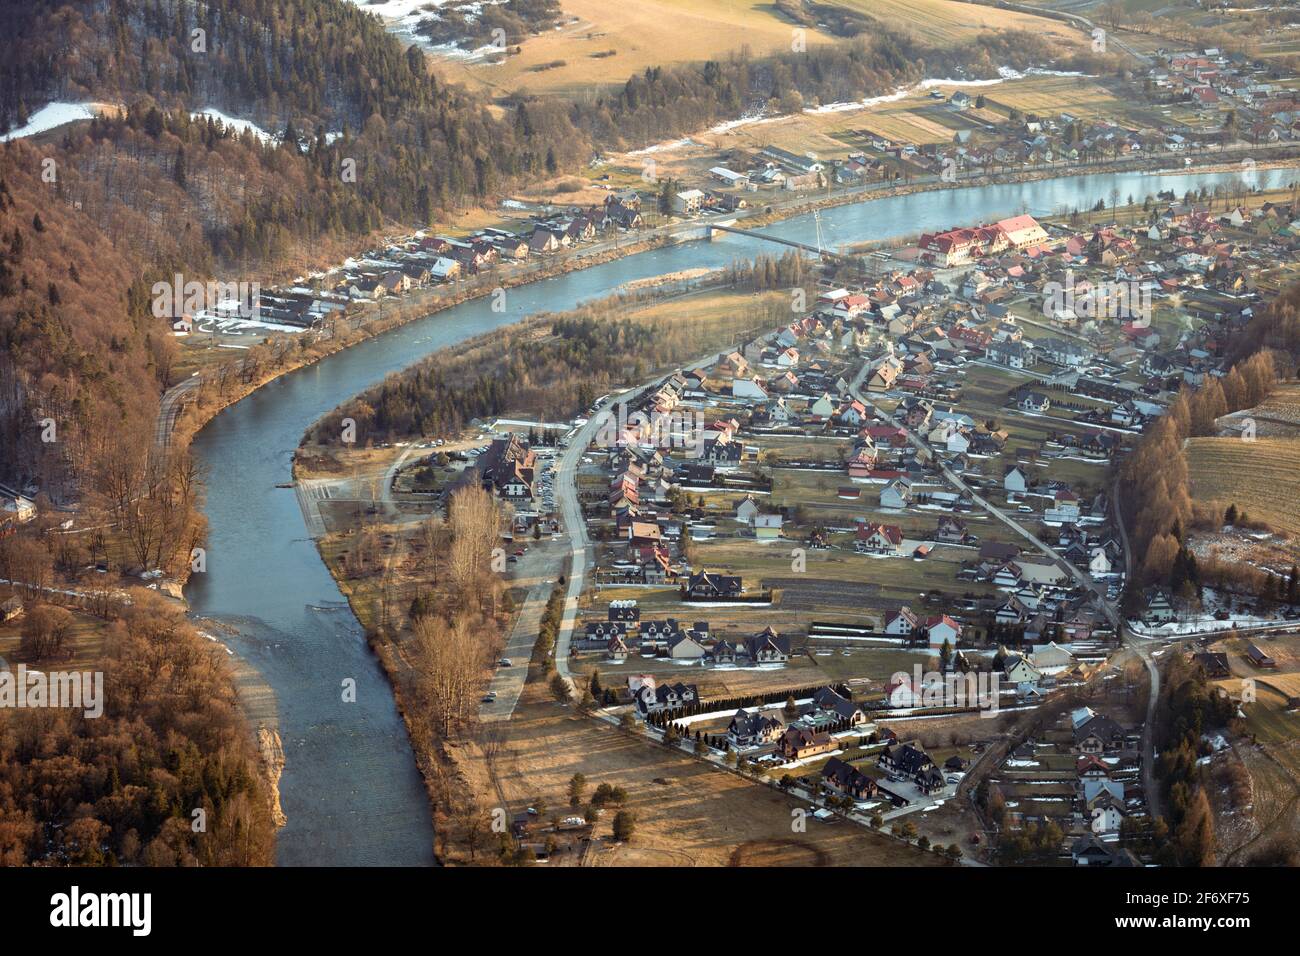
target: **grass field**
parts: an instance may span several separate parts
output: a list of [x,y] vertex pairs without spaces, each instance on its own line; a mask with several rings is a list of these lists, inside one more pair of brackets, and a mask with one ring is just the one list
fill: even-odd
[[1000,108],[1004,114],[1015,108],[1026,114],[1035,114],[1046,117],[1053,117],[1064,111],[1084,119],[1114,119],[1124,112],[1125,104],[1119,101],[1106,89],[1097,83],[1084,78],[1044,76],[1030,78],[997,86],[985,91],[986,100],[991,108]]
[[[530,92],[581,98],[598,94],[647,68],[719,59],[745,48],[756,57],[791,50],[797,25],[777,12],[774,5],[763,0],[638,0],[634,3],[612,3],[607,0],[563,0],[563,11],[577,21],[524,42],[520,53],[496,63],[445,57],[439,66],[450,78],[504,93],[526,87]],[[934,43],[958,42],[991,30],[1025,29],[1067,46],[1082,45],[1085,36],[1057,21],[949,0],[840,0],[839,5],[868,14],[893,28],[909,31]],[[804,37],[808,46],[837,41],[827,33],[810,27]]]
[[835,5],[863,12],[892,28],[907,30],[930,40],[949,43],[962,40],[984,31],[1016,29],[1029,31],[1067,47],[1075,47],[1084,44],[1084,34],[1062,22],[1027,14],[949,0],[834,0]]
[[911,866],[944,865],[936,856],[845,822],[826,824],[810,821],[805,833],[791,833],[792,809],[805,805],[776,791],[591,719],[583,719],[554,703],[535,671],[491,761],[494,783],[484,800],[503,799],[512,812],[541,799],[549,808],[565,808],[567,782],[576,771],[585,775],[589,792],[604,782],[627,789],[627,807],[636,817],[636,833],[628,844],[610,841],[610,811],[596,824],[593,844],[586,856],[585,865],[673,865],[677,866],[778,865],[844,865]]
[[1300,534],[1300,498],[1284,490],[1295,488],[1296,476],[1300,471],[1300,439],[1274,439],[1262,437],[1250,443],[1237,438],[1193,438],[1188,441],[1186,449],[1193,499],[1200,501],[1218,501],[1235,504],[1253,519],[1265,521],[1273,528],[1291,535]]
[[[607,0],[563,0],[563,11],[578,21],[522,43],[522,52],[497,64],[448,59],[441,66],[453,78],[504,92],[526,87],[530,93],[553,93],[580,98],[598,93],[648,68],[718,59],[745,46],[756,56],[791,50],[796,25],[776,12],[774,5],[758,0],[638,0],[634,3],[612,3]],[[810,29],[805,37],[809,46],[832,41],[828,35]],[[565,65],[547,69],[537,69],[559,61]]]

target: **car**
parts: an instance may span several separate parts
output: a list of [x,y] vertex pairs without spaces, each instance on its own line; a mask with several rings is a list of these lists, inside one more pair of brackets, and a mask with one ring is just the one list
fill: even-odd
[[514,556],[524,556],[526,549],[524,548],[520,548],[513,552]]
[[496,695],[494,692],[490,692],[481,698],[481,702],[486,703],[492,703],[496,701]]
[[1021,513],[1033,513],[1032,507],[1025,505],[1020,505],[1017,510]]
[[513,564],[517,564],[519,560],[517,556],[512,554],[508,558],[508,563]]
[[506,667],[512,666],[512,662],[510,658],[502,657],[498,662],[499,666]]

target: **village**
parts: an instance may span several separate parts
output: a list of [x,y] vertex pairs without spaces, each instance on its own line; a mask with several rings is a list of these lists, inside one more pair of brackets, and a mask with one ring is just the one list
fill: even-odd
[[[786,193],[861,189],[875,184],[952,183],[1125,162],[1162,165],[1236,161],[1232,153],[1290,155],[1287,146],[1300,136],[1299,76],[1279,64],[1217,49],[1171,50],[1155,49],[1143,67],[1118,79],[1037,71],[1023,75],[1004,70],[1001,80],[929,81],[890,97],[866,111],[851,103],[813,109],[774,134],[744,128],[658,153],[651,159],[675,178],[694,187],[678,194],[674,211],[692,213],[710,209],[730,211]],[[819,144],[815,153],[796,148],[800,138]],[[620,161],[631,167],[638,156]]]
[[[1116,637],[1114,609],[1125,594],[1128,556],[1112,510],[1109,466],[1182,387],[1213,375],[1227,339],[1293,266],[1297,215],[1292,196],[1222,190],[1218,196],[1160,196],[1088,219],[1017,217],[930,234],[889,254],[894,267],[841,286],[825,279],[810,307],[780,329],[668,375],[618,400],[602,399],[573,423],[501,423],[461,466],[511,506],[513,536],[559,535],[555,456],[575,461],[572,491],[595,556],[581,592],[571,640],[557,647],[596,716],[812,801],[814,813],[909,832],[959,795],[977,797],[1004,833],[1000,854],[1039,854],[1077,865],[1132,865],[1138,860],[1118,840],[1140,830],[1146,817],[1134,682],[1135,656]],[[1129,625],[1151,639],[1176,639],[1193,615],[1168,587],[1141,592]],[[1226,600],[1210,624],[1222,629],[1287,625],[1280,612]],[[1036,844],[1045,831],[1060,841],[1059,855]]]

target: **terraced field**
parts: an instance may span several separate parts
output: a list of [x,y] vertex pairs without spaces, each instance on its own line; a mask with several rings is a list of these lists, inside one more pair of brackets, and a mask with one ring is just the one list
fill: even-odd
[[1187,443],[1186,451],[1194,500],[1236,503],[1239,510],[1244,508],[1250,517],[1267,522],[1276,530],[1292,535],[1300,535],[1300,497],[1294,493],[1300,473],[1300,439],[1279,439],[1261,438],[1251,443],[1236,438],[1193,438]]

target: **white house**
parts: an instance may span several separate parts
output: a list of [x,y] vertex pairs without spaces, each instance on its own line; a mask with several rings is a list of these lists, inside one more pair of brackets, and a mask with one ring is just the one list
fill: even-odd
[[897,509],[905,508],[911,500],[912,488],[912,483],[910,479],[905,477],[900,477],[892,480],[883,487],[880,493],[880,504],[882,508]]
[[893,636],[910,636],[919,624],[919,620],[909,607],[903,606],[889,616],[886,620],[883,633]]

